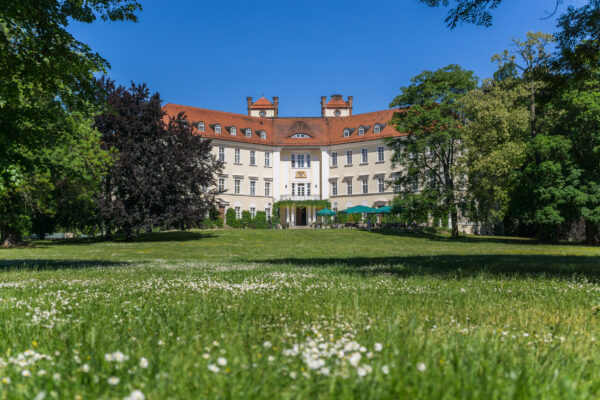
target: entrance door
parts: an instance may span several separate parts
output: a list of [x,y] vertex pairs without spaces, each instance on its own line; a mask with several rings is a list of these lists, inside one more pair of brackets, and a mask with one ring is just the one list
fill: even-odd
[[296,211],[296,225],[299,226],[306,226],[307,224],[307,209],[305,208],[297,208]]

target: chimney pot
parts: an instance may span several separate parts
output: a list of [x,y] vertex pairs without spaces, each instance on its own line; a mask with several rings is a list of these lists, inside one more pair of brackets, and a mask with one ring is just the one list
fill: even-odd
[[251,113],[252,99],[252,98],[253,97],[248,97],[246,98],[247,100],[247,104],[248,114],[250,117]]

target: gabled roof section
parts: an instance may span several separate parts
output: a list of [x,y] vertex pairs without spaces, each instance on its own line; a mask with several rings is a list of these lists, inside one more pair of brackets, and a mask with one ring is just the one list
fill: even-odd
[[275,107],[273,103],[264,97],[261,97],[251,105],[251,109],[274,109]]
[[330,99],[326,104],[327,109],[328,108],[349,108],[349,104],[340,97],[336,97],[338,96],[336,95]]

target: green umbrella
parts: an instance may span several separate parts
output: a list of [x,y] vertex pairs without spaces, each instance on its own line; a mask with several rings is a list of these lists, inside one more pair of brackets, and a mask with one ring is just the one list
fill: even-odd
[[392,209],[392,207],[390,206],[384,206],[377,209],[376,208],[374,214],[390,214]]
[[316,213],[319,216],[332,216],[336,215],[336,212],[332,210],[326,208],[321,210]]
[[345,210],[340,211],[339,213],[345,214],[349,214],[366,213],[368,214],[376,212],[376,209],[361,205],[356,205],[358,206],[351,207]]

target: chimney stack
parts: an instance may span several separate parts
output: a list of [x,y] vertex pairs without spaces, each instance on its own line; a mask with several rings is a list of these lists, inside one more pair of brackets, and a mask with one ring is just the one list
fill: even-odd
[[252,98],[253,97],[247,97],[247,104],[248,114],[250,117],[251,113],[252,99]]
[[352,115],[353,105],[353,96],[348,96],[347,105],[348,103],[349,109],[349,115]]
[[277,118],[278,116],[278,99],[280,99],[276,96],[273,96],[274,114],[274,118]]
[[326,99],[328,98],[325,96],[321,96],[321,101],[322,117],[325,117]]

